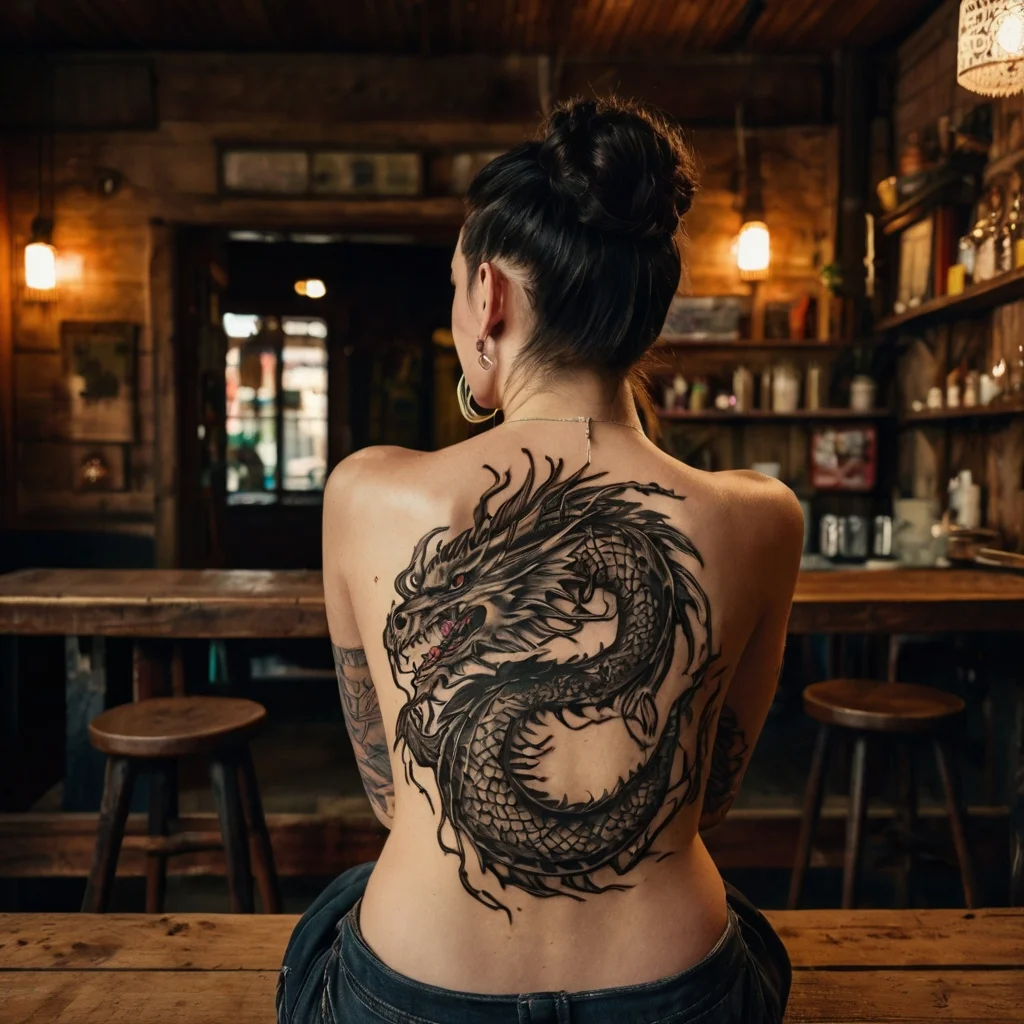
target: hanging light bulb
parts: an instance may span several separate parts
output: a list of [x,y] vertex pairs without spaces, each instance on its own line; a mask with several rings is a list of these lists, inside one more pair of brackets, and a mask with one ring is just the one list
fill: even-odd
[[737,238],[736,257],[741,279],[748,281],[767,279],[770,265],[770,234],[765,221],[751,220],[743,224]]
[[24,257],[25,285],[30,291],[44,293],[52,292],[56,286],[56,250],[49,241],[53,223],[44,218],[38,217],[33,220],[31,238],[25,249]]
[[319,279],[307,279],[295,281],[294,288],[296,293],[302,296],[314,299],[318,299],[324,297],[326,293],[326,288],[324,282]]
[[1024,2],[1020,0],[961,0],[959,22],[957,80],[962,87],[985,96],[1008,96],[1024,91]]

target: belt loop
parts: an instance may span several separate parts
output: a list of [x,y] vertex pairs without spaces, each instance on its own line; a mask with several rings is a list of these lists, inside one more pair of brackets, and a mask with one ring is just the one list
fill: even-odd
[[518,1024],[532,1024],[529,1000],[529,996],[520,995],[517,999],[517,1008]]
[[517,1012],[519,1024],[571,1024],[571,1011],[568,994],[564,992],[533,993],[521,995],[517,998]]
[[571,1008],[568,993],[563,991],[556,994],[556,1008],[558,1024],[571,1024]]

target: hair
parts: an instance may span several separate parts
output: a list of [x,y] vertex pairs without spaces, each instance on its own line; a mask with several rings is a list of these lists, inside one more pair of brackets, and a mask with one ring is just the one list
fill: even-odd
[[679,283],[682,266],[678,240],[680,221],[691,205],[697,187],[692,154],[677,127],[663,116],[630,102],[612,98],[601,100],[573,100],[560,105],[549,115],[542,140],[525,143],[494,159],[477,174],[468,191],[462,246],[471,286],[481,262],[495,261],[521,273],[534,313],[534,325],[520,356],[530,366],[551,370],[587,365],[621,378],[627,376],[658,336]]

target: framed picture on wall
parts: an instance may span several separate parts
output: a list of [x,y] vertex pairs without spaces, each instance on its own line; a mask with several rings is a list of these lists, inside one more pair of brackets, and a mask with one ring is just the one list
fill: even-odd
[[813,431],[811,437],[811,484],[815,489],[836,491],[867,492],[874,488],[877,475],[877,432],[874,426],[845,428],[825,427]]
[[422,155],[414,152],[387,152],[321,151],[311,154],[311,176],[312,190],[316,195],[359,196],[417,196],[423,191]]
[[137,324],[122,322],[85,322],[65,321],[60,324],[63,372],[69,403],[67,438],[79,441],[132,442],[135,438]]
[[308,192],[310,178],[309,153],[303,150],[247,149],[225,149],[221,155],[221,178],[223,190],[239,194],[299,196]]
[[416,196],[423,193],[424,178],[422,153],[416,152],[343,150],[314,147],[264,147],[244,145],[224,145],[220,151],[220,189],[225,194],[256,197],[369,197]]

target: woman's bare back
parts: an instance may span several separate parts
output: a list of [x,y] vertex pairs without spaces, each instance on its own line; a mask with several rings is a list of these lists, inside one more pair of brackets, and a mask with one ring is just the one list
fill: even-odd
[[702,474],[680,464],[622,425],[594,424],[593,462],[586,464],[580,423],[511,423],[457,446],[429,454],[377,448],[347,461],[332,477],[325,504],[325,591],[349,728],[372,801],[392,831],[361,905],[362,930],[372,948],[391,968],[418,980],[465,992],[580,990],[653,981],[691,966],[712,948],[726,923],[722,884],[697,831],[727,809],[771,701],[801,542],[799,507],[784,487],[744,474]]

